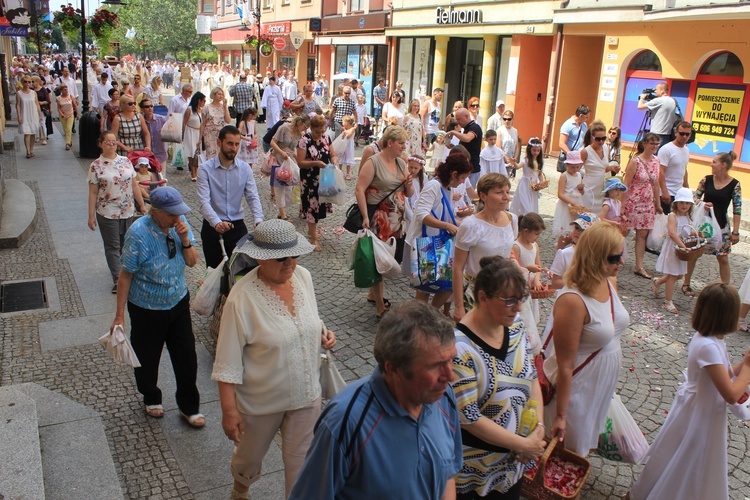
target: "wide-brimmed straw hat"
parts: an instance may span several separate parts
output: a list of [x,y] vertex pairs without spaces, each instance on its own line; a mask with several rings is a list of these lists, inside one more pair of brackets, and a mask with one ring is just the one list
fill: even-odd
[[268,260],[280,258],[298,256],[310,253],[314,250],[315,246],[309,243],[303,235],[297,232],[293,224],[287,221],[279,219],[272,219],[261,223],[257,226],[252,234],[252,239],[235,250],[258,260]]

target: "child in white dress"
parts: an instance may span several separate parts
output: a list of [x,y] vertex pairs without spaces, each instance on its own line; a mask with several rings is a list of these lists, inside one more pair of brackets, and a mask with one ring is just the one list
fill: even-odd
[[447,155],[445,154],[448,150],[445,144],[445,131],[438,131],[436,134],[436,138],[435,142],[431,145],[432,151],[432,155],[429,166],[429,169],[432,173],[437,168],[438,164],[442,162]]
[[532,189],[532,185],[539,183],[542,179],[542,174],[543,160],[542,143],[536,136],[530,139],[526,149],[526,156],[522,162],[514,168],[523,167],[523,175],[519,181],[510,206],[510,211],[518,216],[533,212],[538,214],[540,192]]
[[566,172],[561,175],[558,184],[558,200],[553,222],[553,235],[558,237],[556,248],[560,249],[564,247],[564,239],[570,232],[570,224],[573,219],[570,212],[571,205],[577,208],[582,212],[585,211],[581,203],[581,197],[584,187],[582,183],[582,177],[580,173],[583,163],[581,159],[579,151],[570,151],[567,155],[565,162],[566,168]]
[[[542,266],[537,242],[545,228],[542,218],[536,213],[532,212],[519,217],[519,229],[518,236],[512,247],[512,252],[513,256],[528,276],[529,286],[530,290],[540,289],[542,285],[541,280],[541,276],[544,271]],[[539,302],[537,298],[530,301],[530,309],[534,326],[539,322]],[[524,322],[529,323],[525,317]]]
[[668,215],[668,236],[663,243],[660,254],[656,263],[655,270],[663,274],[660,278],[654,277],[652,283],[653,294],[658,299],[661,295],[660,285],[665,284],[666,295],[663,307],[670,313],[678,313],[677,309],[672,302],[676,280],[687,272],[687,262],[679,259],[675,253],[676,248],[687,248],[682,238],[691,236],[693,200],[693,195],[689,188],[681,188],[677,192],[671,207],[672,212]]
[[[424,166],[426,163],[425,159],[420,155],[410,155],[407,160],[408,171],[412,178],[412,184],[414,188],[414,194],[405,200],[404,227],[409,228],[414,215],[414,209],[420,193],[427,179],[425,175]],[[405,256],[402,260],[401,266],[402,272],[407,277],[411,276],[412,271],[411,264],[412,246],[405,241],[403,255]]]
[[484,137],[486,144],[485,148],[480,152],[480,177],[490,173],[501,173],[507,177],[507,170],[504,158],[505,155],[502,149],[496,145],[497,139],[497,133],[493,130],[488,130]]
[[727,404],[733,404],[746,393],[750,379],[750,351],[746,352],[741,363],[731,366],[724,337],[737,329],[740,300],[734,287],[715,282],[704,288],[698,297],[692,319],[692,327],[697,331],[691,340],[688,349],[685,382],[679,387],[666,419],[644,458],[645,467],[626,498],[632,500],[671,499],[694,500],[729,498],[728,473]]
[[344,154],[339,159],[339,164],[342,169],[346,166],[346,171],[345,180],[351,180],[351,168],[355,161],[355,151],[354,136],[356,132],[355,121],[352,115],[343,116],[342,123],[342,130],[341,134],[344,135],[346,143],[346,149]]
[[363,94],[358,94],[357,99],[356,111],[357,117],[357,123],[355,139],[355,145],[359,145],[359,141],[360,137],[365,125],[365,119],[367,116],[367,111],[365,95]]
[[258,143],[255,124],[256,125],[255,119],[258,113],[257,109],[250,107],[243,112],[239,126],[239,128],[242,140],[240,146],[240,151],[238,155],[239,159],[245,161],[252,167],[258,160]]

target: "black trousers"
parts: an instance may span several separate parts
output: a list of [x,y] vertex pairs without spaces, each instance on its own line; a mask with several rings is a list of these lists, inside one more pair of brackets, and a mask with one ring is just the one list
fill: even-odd
[[[201,231],[201,235],[204,255],[207,267],[216,268],[220,263],[223,257],[219,240],[219,233],[204,219]],[[234,227],[223,234],[224,245],[228,256],[230,256],[237,243],[242,237],[248,233],[247,228],[243,220],[231,221]]]
[[160,360],[165,343],[171,359],[176,381],[176,401],[180,410],[187,415],[193,415],[199,412],[200,398],[196,383],[197,377],[197,357],[189,307],[189,293],[171,310],[154,310],[142,308],[128,301],[128,310],[131,322],[131,344],[142,366],[134,369],[135,377],[138,390],[143,396],[145,405],[156,405],[162,403],[162,393],[157,384]]

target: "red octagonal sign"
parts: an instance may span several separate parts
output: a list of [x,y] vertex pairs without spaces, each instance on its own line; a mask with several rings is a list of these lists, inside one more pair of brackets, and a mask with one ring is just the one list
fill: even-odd
[[278,37],[274,39],[273,44],[274,48],[279,51],[280,51],[284,50],[286,46],[286,42],[284,38],[282,37]]

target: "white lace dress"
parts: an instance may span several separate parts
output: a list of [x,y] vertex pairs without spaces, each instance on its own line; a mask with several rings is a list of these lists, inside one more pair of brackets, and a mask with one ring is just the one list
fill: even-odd
[[253,270],[233,287],[224,307],[211,380],[234,384],[239,412],[250,415],[266,415],[307,407],[322,395],[319,381],[321,336],[324,325],[319,317],[310,272],[298,265],[291,279],[293,290],[295,315],[291,314],[278,295],[258,278],[258,268]]

